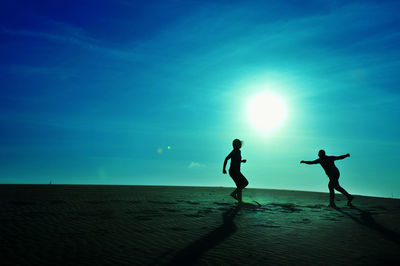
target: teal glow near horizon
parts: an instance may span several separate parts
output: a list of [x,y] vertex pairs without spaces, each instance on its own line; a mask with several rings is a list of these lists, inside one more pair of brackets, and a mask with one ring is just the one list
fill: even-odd
[[[312,1],[305,3],[274,1],[220,1],[142,1],[112,1],[84,1],[78,6],[66,1],[41,1],[40,5],[25,1],[3,3],[0,19],[0,74],[1,80],[0,111],[0,183],[84,184],[172,185],[195,186],[235,186],[229,176],[221,174],[223,161],[232,148],[232,139],[243,139],[242,155],[248,162],[242,165],[242,171],[249,181],[249,187],[327,192],[328,179],[320,166],[299,165],[300,160],[314,160],[319,149],[325,149],[329,156],[350,153],[351,157],[336,163],[341,173],[340,183],[352,194],[400,198],[399,162],[400,132],[400,49],[400,20],[398,13],[400,3],[392,1]],[[257,127],[249,115],[249,101],[266,92],[278,95],[284,105],[284,118],[273,128]]]

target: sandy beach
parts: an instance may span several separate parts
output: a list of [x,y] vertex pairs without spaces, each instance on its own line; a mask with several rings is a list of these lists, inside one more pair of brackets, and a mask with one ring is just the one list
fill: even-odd
[[328,193],[322,193],[258,189],[244,189],[244,204],[238,206],[229,194],[233,188],[129,186],[36,185],[0,185],[0,260],[7,265],[112,265],[175,265],[179,264],[216,265],[400,265],[400,200],[358,196],[354,201],[354,207],[347,207],[344,196],[337,195],[337,209],[328,208]]

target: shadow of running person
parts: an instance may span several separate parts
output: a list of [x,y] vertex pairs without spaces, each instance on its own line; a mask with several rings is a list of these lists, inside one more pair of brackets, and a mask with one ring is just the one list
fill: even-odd
[[377,223],[368,211],[365,211],[356,207],[352,206],[351,209],[354,209],[358,211],[360,216],[358,217],[354,215],[339,208],[335,208],[337,211],[347,216],[356,222],[360,224],[378,232],[384,237],[387,239],[392,241],[399,245],[400,245],[400,234]]
[[223,223],[217,228],[209,233],[198,240],[192,243],[176,254],[167,265],[192,265],[196,263],[203,253],[211,249],[217,245],[222,242],[230,236],[234,234],[237,228],[233,220],[242,206],[239,204],[227,210],[227,211],[222,214]]

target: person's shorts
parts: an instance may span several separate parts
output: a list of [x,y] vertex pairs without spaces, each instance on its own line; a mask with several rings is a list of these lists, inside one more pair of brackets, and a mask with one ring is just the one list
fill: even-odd
[[233,171],[229,170],[229,174],[235,183],[238,189],[239,188],[243,188],[247,186],[248,185],[248,181],[240,171]]

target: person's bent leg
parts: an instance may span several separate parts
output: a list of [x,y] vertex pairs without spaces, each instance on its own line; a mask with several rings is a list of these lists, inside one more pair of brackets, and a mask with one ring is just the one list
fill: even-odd
[[243,189],[248,186],[249,182],[248,181],[245,177],[243,183],[243,188],[241,189]]
[[237,199],[240,204],[242,201],[242,189],[239,189],[238,187],[237,195]]
[[334,200],[335,195],[334,192],[334,182],[331,180],[328,185],[329,190],[330,194],[330,201],[329,206],[332,207],[336,207]]
[[347,191],[338,184],[335,186],[335,189],[340,192],[344,195],[349,199],[351,196]]
[[340,192],[347,197],[348,200],[347,205],[349,206],[351,205],[351,201],[355,198],[353,196],[349,194],[346,190],[339,185],[339,183],[337,183],[335,187],[336,190]]
[[237,193],[238,195],[238,188],[237,188],[230,194],[234,199],[238,200]]
[[243,189],[246,187],[247,187],[247,186],[249,183],[245,176],[241,173],[239,173],[240,184],[240,188]]
[[242,202],[242,192],[245,187],[249,184],[248,180],[246,179],[242,173],[239,173],[240,187],[238,187],[238,198],[239,202]]
[[232,197],[237,200],[239,200],[238,197],[238,193],[240,189],[240,181],[239,183],[240,172],[238,173],[239,172],[229,170],[229,174],[235,183],[236,185],[236,189],[229,195]]

